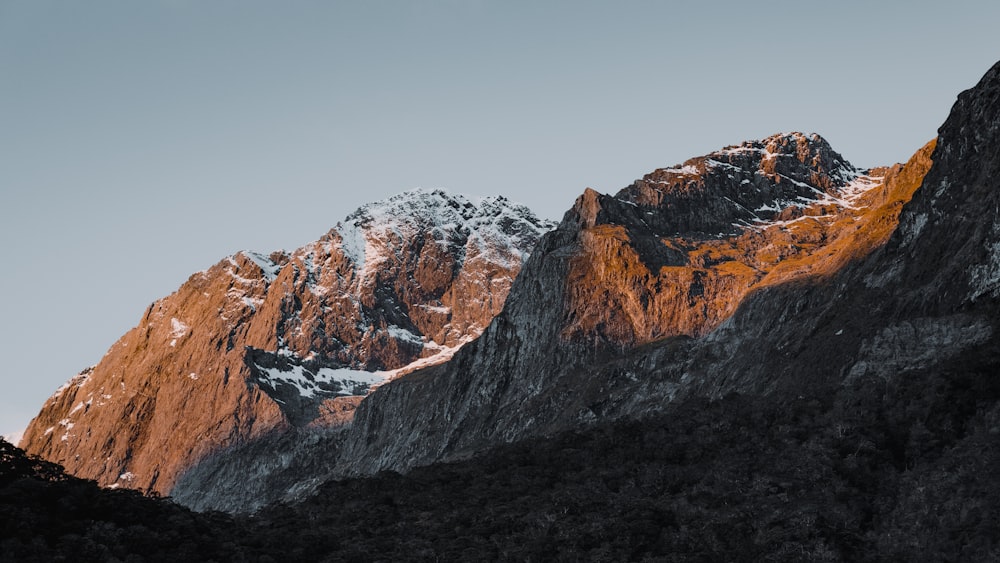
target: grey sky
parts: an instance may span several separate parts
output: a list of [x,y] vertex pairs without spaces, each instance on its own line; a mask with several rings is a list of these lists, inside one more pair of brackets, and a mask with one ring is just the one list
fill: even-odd
[[0,234],[9,260],[0,281],[1,433],[20,429],[56,387],[84,367],[94,364],[120,335],[137,323],[146,305],[176,289],[189,275],[240,249],[291,249],[315,239],[360,204],[419,186],[477,195],[503,194],[557,219],[586,186],[613,193],[647,172],[743,140],[791,130],[821,133],[851,162],[868,167],[902,161],[934,135],[960,90],[970,87],[1000,56],[1000,2],[952,2],[539,2],[454,0],[337,2],[173,1],[0,1]]

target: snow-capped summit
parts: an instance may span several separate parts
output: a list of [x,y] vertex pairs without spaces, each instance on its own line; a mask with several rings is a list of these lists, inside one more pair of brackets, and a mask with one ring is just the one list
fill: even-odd
[[730,236],[748,228],[759,228],[768,224],[811,214],[807,209],[818,205],[853,206],[862,194],[881,184],[879,175],[852,166],[818,134],[785,133],[726,147],[703,156],[692,158],[679,165],[655,170],[615,195],[618,199],[646,208],[670,208],[672,213],[650,213],[642,220],[659,235]]
[[459,260],[475,258],[519,262],[526,258],[525,239],[532,245],[540,233],[554,227],[553,223],[540,220],[526,207],[499,196],[472,200],[461,194],[451,194],[444,190],[415,189],[361,207],[336,226],[328,235],[339,239],[341,251],[350,259],[362,280],[367,280],[379,267],[387,257],[384,252],[400,252],[407,239],[417,233],[423,233],[438,245],[453,246],[459,251]]
[[458,348],[477,337],[501,308],[515,276],[539,237],[555,224],[537,218],[528,209],[500,197],[477,200],[439,190],[413,190],[361,207],[316,241],[290,252],[241,251],[194,275],[173,294],[150,305],[137,326],[114,344],[99,364],[52,396],[26,431],[24,442],[29,451],[65,465],[70,472],[109,485],[168,492],[181,471],[216,451],[283,426],[342,424],[362,396],[384,381],[448,359]]

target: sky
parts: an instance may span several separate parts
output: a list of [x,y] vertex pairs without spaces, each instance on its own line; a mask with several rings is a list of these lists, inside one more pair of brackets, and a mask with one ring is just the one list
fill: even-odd
[[316,239],[361,204],[417,187],[440,188],[473,196],[505,195],[550,218],[560,218],[586,186],[612,194],[648,172],[730,145],[784,131],[817,132],[856,166],[869,167],[903,161],[935,135],[959,92],[972,86],[1000,56],[1000,1],[660,1],[428,0],[415,1],[99,0],[0,0],[0,240],[6,256],[0,288],[0,434],[23,429],[52,391],[83,368],[95,364],[155,299],[169,295],[192,274],[239,250],[294,249]]

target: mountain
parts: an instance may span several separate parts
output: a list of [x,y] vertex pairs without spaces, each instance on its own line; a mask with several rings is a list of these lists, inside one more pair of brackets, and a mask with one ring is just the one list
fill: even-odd
[[512,288],[507,304],[480,339],[466,346],[447,364],[420,371],[379,388],[360,405],[354,424],[334,433],[310,432],[265,436],[207,457],[181,477],[170,495],[195,509],[255,510],[271,501],[300,499],[332,475],[371,474],[384,469],[403,470],[441,460],[461,459],[493,445],[584,426],[606,417],[636,416],[661,409],[682,387],[682,362],[694,341],[705,340],[752,294],[790,281],[829,277],[851,261],[883,245],[896,225],[902,204],[909,200],[930,164],[931,142],[905,165],[869,170],[856,169],[817,135],[790,133],[735,145],[649,174],[611,197],[587,189],[556,229],[543,237]]
[[[748,357],[730,355],[726,347],[741,343],[742,333],[723,338],[744,308],[772,288],[822,282],[885,244],[930,162],[933,141],[905,165],[869,171],[856,170],[819,137],[795,133],[730,147],[672,168],[655,171],[611,197],[587,190],[555,230],[542,239],[513,287],[506,306],[480,338],[447,363],[382,388],[360,406],[338,467],[345,474],[365,474],[384,469],[402,470],[431,461],[464,457],[489,445],[542,435],[611,417],[633,416],[661,410],[676,396],[697,388],[716,395],[744,387],[731,380],[742,372]],[[758,320],[753,329],[770,335],[777,324],[796,332],[801,326],[780,315]],[[767,388],[767,375],[751,381],[759,389]],[[753,342],[753,351],[773,349],[770,343]],[[406,431],[385,432],[387,422]]]
[[[0,442],[0,559],[125,558],[131,553],[168,553],[167,559],[209,558],[263,556],[301,560],[822,560],[826,561],[997,560],[1000,510],[1000,347],[996,337],[1000,313],[1000,62],[973,88],[961,94],[936,138],[902,165],[867,171],[854,169],[816,135],[784,134],[736,146],[650,174],[613,196],[585,191],[555,230],[541,236],[490,325],[449,360],[383,383],[361,401],[349,425],[328,418],[250,438],[193,463],[174,488],[188,504],[237,512],[255,509],[237,480],[261,480],[273,488],[265,500],[284,500],[245,518],[185,511],[124,491],[99,490]],[[305,401],[314,388],[333,392],[335,377],[294,379],[287,373],[310,370],[300,352],[271,353],[291,366],[261,364],[259,349],[247,349],[245,364],[257,367],[249,388],[278,391],[283,380]],[[239,473],[263,461],[259,473]]]
[[[833,392],[847,385],[897,383],[917,374],[979,373],[997,365],[996,308],[1000,227],[993,216],[1000,203],[994,178],[1000,159],[992,148],[1000,141],[1000,64],[973,89],[962,94],[935,140],[900,167],[856,175],[814,137],[791,135],[729,149],[650,175],[612,197],[586,192],[556,230],[542,239],[513,287],[506,306],[480,338],[447,363],[382,388],[359,407],[338,469],[346,474],[363,474],[471,455],[488,444],[522,439],[609,418],[638,416],[670,408],[670,402],[695,395],[721,397],[733,392],[768,395],[778,402]],[[791,171],[801,163],[817,167],[808,177]],[[753,186],[752,197],[734,189],[747,180]],[[699,214],[696,219],[674,217],[674,211]],[[406,431],[384,432],[388,423]],[[429,409],[426,397],[438,397]]]
[[335,428],[349,420],[358,401],[375,387],[415,369],[445,361],[458,349],[477,336],[500,310],[524,259],[542,234],[553,226],[500,196],[476,201],[439,191],[416,190],[360,208],[317,241],[289,253],[240,252],[189,278],[175,293],[150,305],[137,326],[115,343],[97,365],[87,369],[56,391],[27,429],[21,444],[27,451],[64,465],[74,475],[92,479],[104,486],[120,486],[164,493],[170,491],[178,475],[197,461],[225,447],[304,427]]

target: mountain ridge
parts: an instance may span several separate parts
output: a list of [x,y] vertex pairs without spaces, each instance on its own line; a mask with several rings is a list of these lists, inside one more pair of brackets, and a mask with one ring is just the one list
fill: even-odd
[[[174,499],[198,510],[257,513],[250,517],[190,512],[125,491],[102,491],[0,441],[0,517],[6,520],[1,557],[50,560],[54,555],[164,553],[190,559],[197,553],[265,554],[304,560],[359,559],[688,560],[995,560],[1000,542],[1000,478],[994,468],[1000,458],[1000,188],[1000,61],[974,87],[960,94],[937,136],[903,164],[860,172],[810,135],[784,134],[723,149],[740,163],[738,172],[705,156],[649,174],[613,196],[585,190],[555,229],[539,237],[496,314],[478,337],[456,351],[450,360],[385,382],[359,402],[350,421],[280,425],[202,457],[176,481]],[[297,395],[340,390],[294,347],[267,351],[275,366],[252,354],[237,358],[283,374],[303,374]],[[220,273],[252,273],[247,287],[302,279],[305,267],[269,272],[268,257],[254,255],[219,264]],[[201,335],[197,325],[164,312],[157,327],[141,326],[171,355]],[[70,410],[93,371],[70,380],[51,400]],[[173,514],[145,531],[108,506],[125,507],[130,515]],[[683,210],[706,198],[713,200],[705,217],[685,218]],[[397,313],[390,304],[379,310],[387,330]],[[264,380],[243,380],[263,398]],[[68,418],[59,432],[79,431]],[[295,328],[307,320],[283,316]],[[281,341],[284,328],[266,336]],[[758,180],[754,193],[739,191]]]
[[[622,232],[636,225],[635,206],[617,203],[618,198],[585,191],[556,230],[543,237],[512,290],[506,307],[479,339],[448,364],[419,380],[411,378],[379,391],[360,406],[343,455],[345,475],[365,474],[384,469],[402,470],[432,460],[466,456],[490,442],[506,442],[532,435],[545,434],[606,416],[628,416],[670,401],[679,390],[687,387],[685,359],[692,346],[731,316],[753,287],[745,282],[765,280],[759,266],[781,264],[789,255],[770,256],[771,243],[749,224],[723,240],[721,251],[717,232],[697,231],[697,244],[687,246],[684,237],[662,239],[666,251],[682,248],[673,259],[687,261],[685,268],[663,264],[657,276],[640,256],[648,239]],[[791,212],[805,218],[803,228],[778,221],[764,230],[779,240],[794,242],[793,256],[807,257],[847,248],[831,247],[827,237],[815,237],[816,229],[838,221],[828,213],[829,202],[818,196],[812,204]],[[915,187],[899,183],[893,188],[869,187],[871,198],[897,209]],[[402,425],[406,432],[381,432],[383,412],[407,413],[417,421]],[[800,191],[819,196],[811,189],[793,183],[773,186],[772,197],[803,198]],[[406,406],[424,403],[429,395],[449,397],[435,414]],[[642,199],[669,213],[674,190]],[[629,311],[627,301],[641,292],[650,283],[653,290],[642,305]],[[812,276],[810,268],[799,268],[778,278],[783,283]],[[725,176],[716,191],[738,188],[743,179]],[[593,270],[608,267],[599,257],[622,261],[622,266],[609,274]],[[717,207],[726,219],[744,210],[727,202]],[[699,258],[714,251],[725,259],[703,268]],[[856,251],[866,254],[885,241],[876,237]],[[854,224],[856,205],[841,205],[841,212]],[[559,341],[533,345],[546,332],[560,335]],[[621,403],[612,408],[608,390],[618,387]],[[641,380],[635,373],[648,373],[651,366],[665,375]],[[641,182],[618,192],[627,199],[635,188],[649,189]],[[538,303],[555,303],[545,314],[534,311]],[[581,320],[586,321],[586,330],[565,330]],[[681,204],[701,193],[680,192]],[[878,226],[885,214],[875,213],[870,224]],[[578,299],[573,288],[583,287],[587,297]],[[523,287],[544,286],[549,295]],[[714,288],[705,281],[710,273],[715,275]],[[692,319],[684,313],[690,309],[699,314]],[[655,332],[662,325],[674,332]],[[646,350],[633,356],[622,351]],[[656,298],[667,304],[658,310]],[[584,390],[573,382],[587,382]],[[435,391],[417,391],[422,385]],[[799,148],[790,151],[798,160]],[[809,142],[805,134],[794,137]],[[471,384],[463,374],[473,374]],[[645,348],[658,341],[666,344]]]
[[[231,411],[262,428],[180,457],[202,460],[174,473],[166,489],[193,507],[218,507],[216,491],[232,491],[223,481],[240,478],[223,466],[246,467],[272,445],[285,444],[269,454],[283,459],[256,476],[267,482],[277,472],[288,474],[276,483],[277,498],[297,488],[300,495],[327,477],[369,474],[471,456],[489,446],[576,428],[596,421],[657,413],[679,397],[700,393],[718,397],[728,392],[773,393],[812,384],[834,385],[866,376],[868,363],[886,365],[886,340],[913,354],[918,346],[932,344],[931,362],[991,341],[992,324],[979,318],[917,319],[883,326],[836,325],[830,344],[812,345],[814,338],[842,316],[829,303],[863,304],[882,316],[898,310],[899,300],[878,289],[898,274],[871,266],[901,253],[899,242],[917,236],[929,219],[904,211],[936,160],[942,139],[928,143],[905,164],[868,170],[856,169],[817,134],[785,133],[725,148],[643,176],[613,196],[586,189],[555,229],[532,240],[533,251],[515,277],[491,270],[464,287],[441,288],[439,275],[477,258],[480,238],[459,227],[446,236],[432,228],[419,244],[404,246],[400,229],[377,231],[377,253],[358,245],[357,229],[377,222],[378,210],[364,207],[347,219],[354,228],[336,228],[315,244],[341,250],[329,269],[314,272],[317,249],[289,254],[240,254],[222,267],[247,290],[238,296],[246,307],[270,321],[247,332],[240,368],[257,402],[271,409],[262,417],[251,407]],[[490,303],[489,324],[468,323],[477,338],[435,319],[440,312],[464,304],[499,274],[506,300],[473,299],[480,312]],[[373,290],[357,300],[310,308],[309,295],[321,297],[339,282]],[[353,303],[372,315],[337,334],[323,333],[324,313],[335,308],[341,318]],[[458,201],[445,209],[456,226],[480,217],[488,227],[499,225]],[[993,257],[977,267],[978,297],[993,292]],[[294,288],[308,300],[265,299],[260,284]],[[189,337],[192,325],[170,316],[169,348]],[[825,353],[838,360],[799,381],[795,372],[809,369],[801,358],[822,358]],[[340,355],[346,344],[382,344],[365,359]],[[430,305],[401,307],[398,298],[432,295]],[[409,214],[412,204],[404,198],[385,203]],[[501,269],[513,254],[500,251],[490,264]],[[867,288],[846,299],[844,287],[857,287],[861,275]],[[304,450],[282,435],[302,435]],[[313,466],[304,474],[295,474],[296,462]],[[450,358],[449,362],[428,366],[420,360]],[[73,398],[52,410],[66,413]],[[74,423],[59,421],[68,437]],[[320,455],[308,445],[320,444],[327,452]],[[516,239],[521,227],[503,233]],[[318,469],[309,455],[325,460]],[[466,250],[442,255],[441,248]]]
[[[182,469],[221,448],[294,426],[344,424],[362,395],[407,367],[442,361],[484,327],[501,304],[527,252],[549,224],[504,198],[485,198],[477,202],[439,190],[417,190],[362,208],[318,240],[295,251],[262,254],[243,250],[192,276],[177,292],[151,305],[135,328],[111,347],[103,359],[56,392],[29,426],[22,441],[27,451],[64,464],[68,471],[108,486],[116,485],[166,493]],[[463,298],[474,287],[476,298]]]
[[[364,475],[387,469],[402,470],[439,460],[463,459],[490,445],[561,431],[604,418],[656,411],[652,403],[669,401],[683,385],[684,364],[664,361],[664,350],[687,350],[691,338],[701,338],[716,328],[756,286],[826,273],[884,243],[888,228],[916,186],[898,178],[923,175],[933,142],[910,164],[864,172],[851,166],[818,135],[786,134],[738,146],[753,149],[738,155],[749,169],[739,176],[718,165],[710,182],[691,182],[699,191],[713,191],[733,233],[704,232],[659,237],[648,212],[671,212],[672,198],[691,198],[693,190],[675,190],[676,181],[654,202],[649,194],[649,180],[640,180],[613,197],[586,190],[557,228],[542,237],[515,283],[505,306],[480,338],[459,351],[450,363],[422,370],[384,386],[361,403],[353,424],[335,435],[303,438],[322,445],[310,448],[273,438],[209,461],[185,474],[172,494],[182,502],[199,509],[251,510],[270,499],[294,500],[329,476]],[[747,176],[768,184],[758,221],[735,222],[750,207],[723,199],[728,192],[737,195]],[[796,172],[803,179],[816,181],[823,190],[782,173],[803,165],[798,155],[810,163],[836,163],[834,175]],[[694,176],[683,167],[710,159],[703,157],[645,178],[680,178],[685,189]],[[672,375],[641,382],[647,389],[620,383],[657,364]],[[259,472],[257,461],[269,465],[286,459],[274,473]],[[766,160],[793,160],[774,172]],[[757,145],[784,151],[785,157],[771,156]],[[242,484],[240,475],[250,475],[260,486]],[[774,241],[797,247],[772,252]],[[782,210],[770,209],[776,199],[788,202]],[[639,304],[630,312],[626,307],[628,298]],[[645,199],[633,196],[639,185]]]

